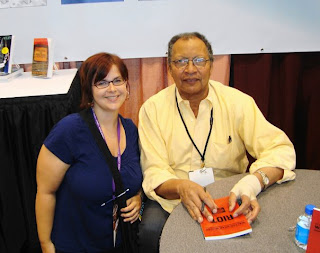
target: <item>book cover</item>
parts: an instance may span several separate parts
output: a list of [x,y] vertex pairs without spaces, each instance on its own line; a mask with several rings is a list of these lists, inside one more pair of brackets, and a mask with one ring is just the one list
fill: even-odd
[[240,236],[252,232],[252,229],[245,216],[241,215],[234,217],[233,216],[234,211],[239,207],[238,202],[232,212],[229,211],[229,196],[227,196],[222,198],[213,200],[218,206],[218,210],[216,214],[212,214],[213,218],[213,222],[209,222],[205,216],[201,225],[202,231],[206,240],[212,240],[225,239]]
[[34,41],[33,59],[32,62],[32,76],[37,77],[41,77],[48,78],[52,77],[53,71],[53,49],[52,40],[49,38],[35,38]]
[[306,253],[319,253],[320,251],[320,210],[319,208],[315,208],[313,209],[312,220],[311,222],[309,236],[307,246]]
[[14,51],[14,36],[12,35],[3,35],[5,36],[0,35],[0,72],[5,73],[11,73],[12,69],[12,62]]

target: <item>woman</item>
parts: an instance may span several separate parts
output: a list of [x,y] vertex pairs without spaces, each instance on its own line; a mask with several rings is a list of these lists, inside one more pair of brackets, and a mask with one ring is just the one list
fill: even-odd
[[[65,252],[118,252],[121,247],[121,231],[112,228],[118,224],[118,217],[113,217],[114,210],[117,209],[114,183],[111,170],[88,127],[80,115],[76,113],[63,118],[52,130],[44,142],[39,154],[37,165],[37,179],[36,216],[39,239],[44,253]],[[130,119],[126,119],[119,115],[119,109],[129,95],[128,84],[128,71],[122,60],[117,56],[106,53],[99,53],[88,58],[82,65],[79,71],[80,75],[82,95],[81,107],[89,110],[95,120],[96,125],[105,141],[111,153],[118,162],[118,167],[125,190],[127,207],[121,209],[120,214],[126,222],[135,222],[138,218],[141,205],[140,195],[141,191],[142,175],[139,160],[138,135],[136,126]]]

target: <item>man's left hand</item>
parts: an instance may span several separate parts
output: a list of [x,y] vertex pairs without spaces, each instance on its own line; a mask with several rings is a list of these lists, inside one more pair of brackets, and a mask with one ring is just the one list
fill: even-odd
[[[234,212],[233,216],[236,217],[241,214],[244,214],[250,224],[256,219],[261,209],[257,199],[254,199],[250,200],[248,196],[242,194],[241,199],[242,202],[239,208]],[[235,207],[237,199],[237,196],[232,192],[231,191],[229,198],[229,210],[232,211]]]
[[240,214],[244,214],[247,218],[250,224],[256,219],[261,209],[256,197],[261,191],[261,186],[259,181],[257,177],[253,175],[247,175],[238,182],[232,189],[230,193],[229,202],[229,210],[232,211],[235,207],[237,199],[241,199],[242,202],[240,206],[234,213],[234,218]]

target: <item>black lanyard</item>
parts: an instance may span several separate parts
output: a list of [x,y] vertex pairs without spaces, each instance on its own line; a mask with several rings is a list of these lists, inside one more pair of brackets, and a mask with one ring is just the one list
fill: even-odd
[[203,153],[202,155],[201,153],[196,145],[193,140],[190,134],[183,118],[181,112],[179,108],[177,98],[176,91],[175,89],[175,94],[176,104],[180,117],[183,123],[187,133],[193,145],[196,149],[200,156],[201,157],[202,165],[201,167],[204,167],[205,155],[209,139],[211,134],[213,122],[213,108],[211,109],[210,120],[210,128]]

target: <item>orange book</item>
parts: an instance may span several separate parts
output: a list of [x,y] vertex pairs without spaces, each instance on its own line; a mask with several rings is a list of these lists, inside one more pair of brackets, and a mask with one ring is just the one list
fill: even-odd
[[319,253],[320,251],[320,209],[318,208],[314,208],[313,211],[312,218],[308,240],[307,246],[306,253]]
[[33,62],[32,60],[32,76],[37,77],[43,77],[48,78],[52,77],[53,71],[53,49],[52,40],[49,38],[35,38],[34,41]]
[[209,222],[204,216],[203,222],[201,224],[202,231],[206,240],[212,240],[225,239],[239,236],[250,233],[253,231],[245,216],[240,214],[238,217],[233,217],[234,212],[239,206],[237,202],[233,212],[229,212],[229,196],[227,196],[222,198],[214,200],[218,207],[218,213],[212,214],[213,218],[213,222]]

